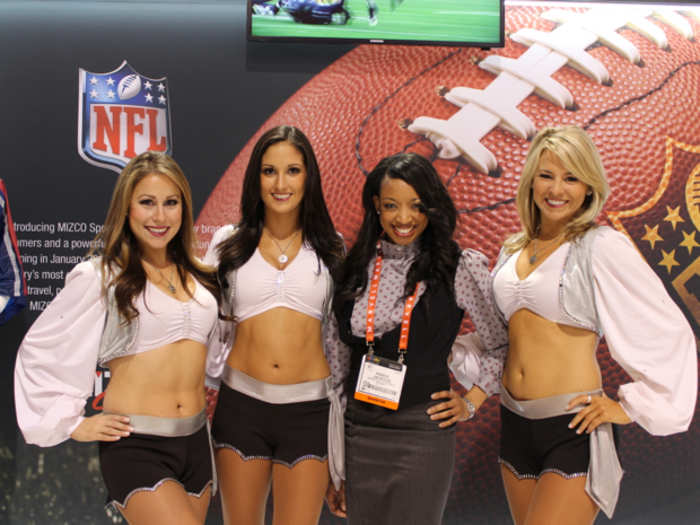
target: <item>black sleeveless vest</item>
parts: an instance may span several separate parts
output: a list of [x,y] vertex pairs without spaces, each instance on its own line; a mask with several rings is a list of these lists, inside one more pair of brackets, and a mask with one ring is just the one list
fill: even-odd
[[[407,369],[403,388],[399,404],[399,409],[430,401],[430,395],[435,392],[450,389],[450,382],[447,364],[447,359],[460,327],[464,311],[457,306],[454,299],[444,285],[429,287],[417,302],[412,314],[407,351],[405,358]],[[350,347],[351,351],[350,371],[345,388],[349,398],[353,398],[362,358],[368,351],[364,337],[357,337],[352,334],[350,321],[355,301],[349,301],[340,309],[342,318],[338,319],[339,334],[341,341]],[[379,337],[375,337],[375,355],[398,360],[398,346],[401,327],[399,323],[395,328]]]

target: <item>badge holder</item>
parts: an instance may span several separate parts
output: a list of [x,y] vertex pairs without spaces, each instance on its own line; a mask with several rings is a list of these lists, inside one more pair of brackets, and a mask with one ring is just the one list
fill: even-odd
[[354,396],[355,399],[394,410],[398,408],[406,373],[405,356],[407,349],[411,315],[418,295],[418,283],[412,295],[408,297],[404,306],[398,352],[398,361],[375,355],[374,350],[374,320],[383,256],[380,243],[378,241],[376,260],[369,290],[366,323],[366,333],[365,340],[369,351],[363,357]]
[[393,410],[398,409],[407,367],[404,362],[403,352],[401,352],[397,361],[375,355],[373,344],[370,344],[368,353],[364,355],[361,365],[354,396],[358,400]]

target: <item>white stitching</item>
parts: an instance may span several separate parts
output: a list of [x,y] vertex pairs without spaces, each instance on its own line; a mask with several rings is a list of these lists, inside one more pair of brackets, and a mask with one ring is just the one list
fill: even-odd
[[321,462],[326,461],[328,456],[326,455],[322,457],[312,454],[307,454],[307,455],[299,457],[290,464],[282,460],[277,459],[273,459],[274,464],[275,463],[284,465],[290,469],[297,465],[301,461],[313,459]]
[[249,456],[245,454],[239,449],[227,443],[220,443],[216,441],[213,441],[213,445],[215,449],[225,448],[233,451],[237,453],[244,461],[255,460],[270,460],[273,459],[269,456],[259,456],[253,455]]
[[546,473],[555,473],[567,479],[571,479],[580,477],[587,476],[587,472],[581,472],[569,474],[555,468],[548,468],[543,470],[538,474],[520,474],[511,463],[499,457],[498,462],[508,468],[514,476],[520,480],[525,479],[540,479],[541,476]]
[[199,493],[187,491],[182,482],[174,478],[168,477],[160,480],[150,487],[139,487],[129,492],[122,503],[115,499],[108,502],[105,506],[107,507],[111,505],[115,506],[117,509],[126,507],[130,498],[136,493],[145,491],[150,492],[154,492],[167,481],[172,481],[180,485],[188,495],[201,498],[205,491],[213,484],[213,480],[207,481]]
[[552,77],[555,72],[567,64],[600,83],[608,82],[609,75],[604,65],[588,53],[588,47],[597,41],[634,63],[639,62],[639,53],[634,45],[616,31],[622,27],[631,24],[640,34],[660,47],[665,47],[667,41],[663,30],[642,17],[654,16],[665,21],[686,38],[692,38],[692,28],[682,16],[670,10],[637,10],[613,8],[606,6],[580,13],[552,10],[543,13],[541,17],[562,22],[553,31],[547,32],[524,28],[511,35],[510,39],[528,46],[528,50],[516,58],[489,54],[478,66],[492,73],[497,77],[482,90],[466,87],[455,87],[444,95],[445,99],[461,108],[446,120],[419,115],[407,128],[409,132],[425,136],[435,144],[440,158],[451,159],[461,156],[480,172],[488,173],[497,169],[497,160],[494,154],[480,143],[480,139],[498,125],[520,138],[534,136],[535,129],[534,122],[516,107],[533,92],[561,108],[571,108],[575,104],[572,93]]
[[289,468],[292,468],[302,461],[310,459],[314,459],[322,462],[327,460],[328,455],[319,456],[312,454],[307,454],[296,459],[290,463],[280,459],[269,457],[271,456],[259,456],[253,455],[249,456],[245,454],[239,449],[227,443],[214,442],[214,448],[225,448],[236,452],[244,461],[255,460],[268,460],[274,463],[285,465]]

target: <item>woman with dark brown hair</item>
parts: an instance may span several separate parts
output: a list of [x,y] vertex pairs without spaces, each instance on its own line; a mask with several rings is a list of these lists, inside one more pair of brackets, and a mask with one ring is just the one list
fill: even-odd
[[[439,525],[442,521],[455,464],[456,424],[474,417],[486,397],[498,389],[507,334],[493,304],[487,257],[473,249],[460,250],[453,238],[458,212],[430,160],[413,153],[400,153],[382,159],[368,175],[361,194],[364,214],[358,237],[342,265],[333,304],[336,321],[328,329],[328,346],[340,355],[350,355],[346,362],[345,463],[339,477],[347,481],[330,488],[327,495],[330,511],[347,518],[350,525]],[[451,388],[447,360],[454,346],[462,349],[489,374],[460,378],[470,390],[463,396]],[[457,338],[465,313],[477,330]]]
[[244,177],[239,224],[225,226],[215,233],[205,260],[218,265],[225,315],[233,320],[235,331],[220,353],[211,353],[207,369],[210,386],[220,388],[212,429],[225,523],[262,525],[271,486],[274,500],[273,524],[313,525],[318,522],[329,480],[329,458],[338,439],[329,441],[328,425],[340,411],[337,392],[340,385],[324,352],[321,333],[328,316],[334,273],[344,251],[342,240],[335,231],[322,196],[320,170],[308,139],[294,126],[279,126],[264,133],[255,145]]
[[[204,372],[208,340],[216,325],[218,289],[215,273],[195,258],[191,194],[188,182],[176,162],[166,154],[147,152],[132,159],[119,175],[103,229],[96,238],[95,257],[80,263],[68,274],[65,286],[30,328],[19,349],[15,372],[15,398],[18,423],[28,443],[49,447],[71,438],[78,441],[98,441],[101,467],[110,502],[133,524],[173,523],[196,524],[205,520],[214,480],[205,411]],[[92,393],[97,364],[109,368],[112,376],[105,392],[102,413],[84,418],[85,402]]]

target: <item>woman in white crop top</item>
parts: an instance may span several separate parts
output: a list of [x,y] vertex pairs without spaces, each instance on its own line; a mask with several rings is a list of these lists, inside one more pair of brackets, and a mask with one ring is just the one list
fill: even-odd
[[274,497],[274,524],[317,524],[329,480],[329,410],[340,415],[337,390],[343,386],[331,376],[332,364],[326,359],[321,336],[332,291],[332,277],[344,251],[342,240],[335,232],[322,195],[319,168],[308,139],[295,127],[280,126],[263,133],[254,148],[243,181],[240,221],[237,226],[225,226],[215,233],[205,260],[217,266],[222,287],[224,314],[236,328],[218,353],[212,352],[206,368],[209,385],[219,390],[212,431],[225,523],[260,525],[263,521],[270,486]]
[[[693,415],[697,388],[696,342],[688,322],[659,279],[621,232],[593,224],[610,190],[595,146],[584,131],[574,126],[543,129],[533,140],[518,188],[516,202],[523,229],[507,240],[493,272],[495,301],[508,322],[509,344],[503,375],[501,397],[501,443],[499,461],[512,517],[517,525],[527,523],[592,524],[600,508],[611,518],[616,503],[622,471],[617,457],[611,424],[637,423],[654,436],[686,431]],[[604,394],[596,350],[603,334],[612,356],[633,379],[620,386],[615,399]]]
[[[18,423],[28,443],[49,447],[71,438],[78,441],[98,441],[101,468],[110,501],[132,524],[174,523],[191,524],[204,523],[214,483],[211,454],[206,424],[204,380],[208,338],[217,324],[219,290],[215,272],[195,259],[191,191],[182,171],[172,158],[162,153],[145,152],[131,160],[119,175],[103,229],[96,239],[100,256],[79,263],[68,275],[63,289],[30,328],[19,349],[15,372],[15,398]],[[111,377],[103,398],[103,412],[85,418],[85,402],[92,394],[97,364],[110,368]]]

